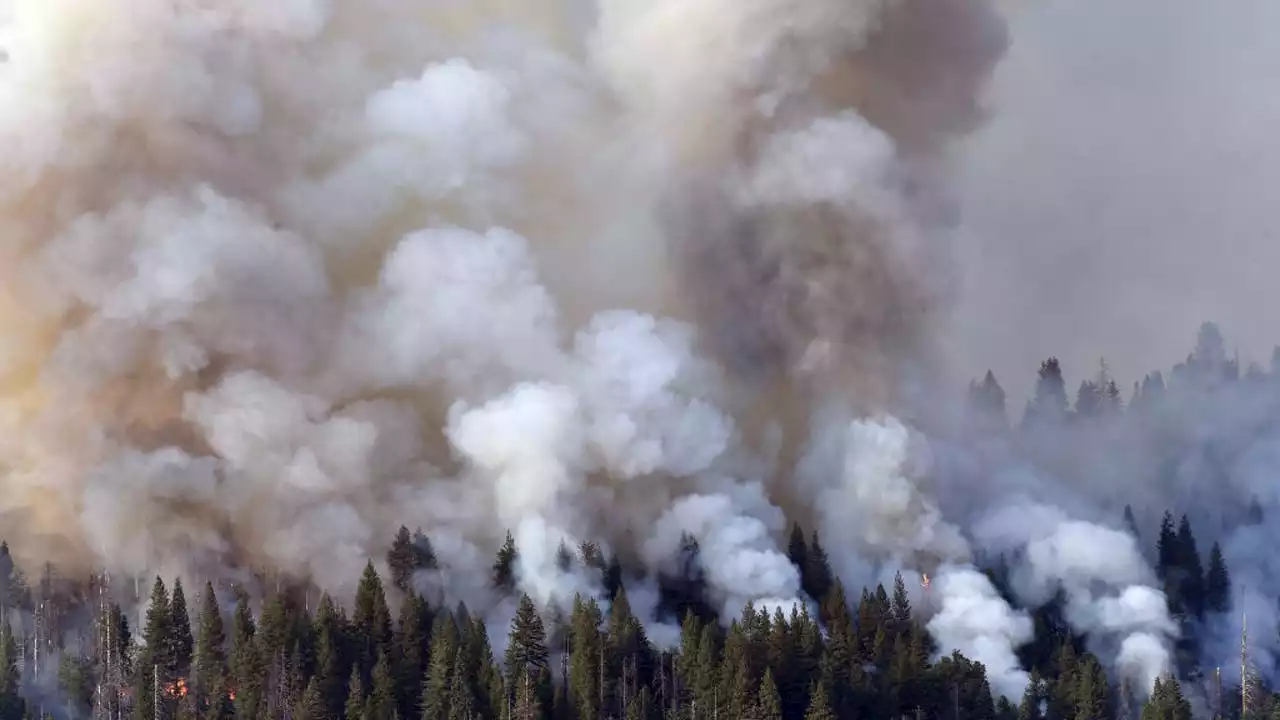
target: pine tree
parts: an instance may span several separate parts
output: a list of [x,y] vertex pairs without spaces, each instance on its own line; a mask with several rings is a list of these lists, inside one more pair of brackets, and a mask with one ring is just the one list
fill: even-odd
[[[570,636],[571,640],[569,678],[570,701],[579,718],[598,718],[601,711],[598,665],[603,657],[603,640],[600,629],[603,619],[600,608],[594,599],[584,601],[580,595],[576,600],[570,622]],[[691,611],[686,622],[699,623]]]
[[1222,552],[1220,545],[1215,542],[1211,549],[1208,568],[1205,581],[1205,607],[1207,611],[1215,613],[1224,613],[1229,610],[1231,599],[1231,581]]
[[451,674],[458,656],[459,636],[456,624],[452,616],[446,612],[440,612],[435,618],[430,646],[430,658],[422,693],[422,720],[430,720],[447,716],[449,712],[449,699],[452,680]]
[[396,647],[397,707],[402,718],[413,720],[421,716],[421,686],[429,658],[427,654],[431,619],[431,611],[425,600],[416,592],[410,591],[401,607],[398,629],[395,640]]
[[755,715],[760,720],[782,720],[781,698],[771,670],[766,670],[759,688]]
[[[502,675],[494,664],[492,649],[489,643],[487,629],[481,616],[471,616],[461,636],[460,656],[466,669],[465,682],[473,697],[477,714],[483,716],[491,713],[495,706],[491,701],[490,689],[494,684],[492,675]],[[466,612],[460,612],[459,616],[467,616]]]
[[1144,705],[1141,714],[1142,720],[1191,720],[1192,716],[1190,704],[1182,694],[1178,681],[1172,676],[1156,679],[1152,693]]
[[1043,421],[1056,421],[1065,418],[1068,406],[1065,382],[1059,360],[1054,356],[1043,361],[1038,372],[1035,394],[1028,407],[1028,412],[1023,423]]
[[193,657],[193,640],[187,603],[182,584],[180,579],[175,579],[174,583],[171,604],[171,622],[172,644],[169,652],[173,663],[171,670],[173,677],[185,678],[189,676]]
[[641,624],[632,612],[625,589],[620,589],[613,601],[609,614],[607,635],[605,641],[605,662],[607,677],[619,680],[611,689],[606,683],[606,694],[612,689],[614,697],[613,710],[618,714],[624,713],[627,699],[634,697],[639,687],[647,683],[649,665],[648,642]]
[[717,624],[709,623],[703,627],[697,663],[698,674],[692,679],[694,687],[694,702],[698,708],[718,708],[718,679],[719,669],[722,659]]
[[7,617],[0,620],[0,720],[18,720],[24,716],[26,706],[20,694],[20,673],[17,665],[18,659],[18,650],[13,631],[7,619]]
[[164,703],[165,698],[159,692],[170,680],[174,663],[172,653],[174,646],[172,623],[172,611],[167,590],[161,578],[157,577],[154,584],[146,617],[146,627],[144,633],[145,646],[137,664],[134,691],[134,713],[136,720],[153,720],[157,713],[157,701]]
[[1018,720],[1044,720],[1042,709],[1048,698],[1048,689],[1046,683],[1037,670],[1033,668],[1030,674],[1030,679],[1018,711]]
[[1007,429],[1006,394],[997,381],[992,371],[988,370],[981,383],[975,382],[970,383],[968,399],[970,412],[978,427],[985,432]]
[[1055,659],[1056,677],[1050,688],[1047,706],[1047,716],[1049,720],[1069,720],[1074,717],[1074,711],[1078,681],[1077,671],[1079,662],[1074,646],[1069,638],[1063,638],[1059,647]]
[[407,526],[401,525],[387,555],[387,559],[392,585],[403,594],[408,594],[412,586],[414,573],[417,568],[417,557],[413,547],[413,541]]
[[314,677],[307,685],[297,705],[295,706],[293,720],[327,720],[328,716],[318,681]]
[[367,695],[361,677],[359,666],[353,665],[348,681],[347,698],[344,714],[345,720],[372,720],[369,711],[369,705]]
[[[721,705],[730,717],[743,718],[752,707],[755,700],[755,687],[749,660],[750,646],[743,622],[734,621],[731,625],[726,637],[720,670]],[[744,612],[744,617],[753,611],[750,606]]]
[[898,637],[909,632],[913,621],[909,596],[906,589],[904,580],[900,572],[895,574],[894,589],[889,615],[891,620],[893,633]]
[[549,670],[548,663],[549,653],[546,643],[546,633],[541,618],[528,594],[522,594],[509,636],[505,662],[508,687],[515,694],[517,708],[522,708],[522,715],[539,718],[545,714],[550,697]]
[[371,673],[379,653],[390,654],[393,635],[390,615],[381,581],[370,560],[366,566],[356,593],[354,614],[352,620],[352,633],[362,682],[371,681]]
[[371,720],[392,720],[393,716],[397,715],[395,678],[392,671],[390,658],[386,652],[380,652],[372,672],[372,687],[368,711]]
[[347,677],[347,669],[353,664],[345,649],[346,618],[335,605],[331,597],[326,593],[320,598],[314,624],[316,635],[316,655],[314,676],[325,708],[326,716],[334,718],[343,716],[344,712]]
[[419,528],[414,532],[412,548],[415,558],[414,565],[416,571],[429,571],[438,569],[438,560],[435,554],[431,541]]
[[515,585],[514,569],[518,553],[513,537],[508,530],[504,543],[497,553],[493,566],[491,578],[491,583],[493,587],[504,593],[514,593]]
[[1187,611],[1196,617],[1202,617],[1205,609],[1204,572],[1197,546],[1188,517],[1184,514],[1181,518],[1177,536],[1177,562],[1183,578],[1180,589]]
[[1126,528],[1135,539],[1141,539],[1136,519],[1131,506],[1126,504],[1124,508],[1123,520]]
[[1176,567],[1178,560],[1178,543],[1171,511],[1166,511],[1162,519],[1157,544],[1157,569],[1163,579],[1172,568]]
[[458,652],[450,675],[447,690],[447,714],[440,716],[449,720],[472,720],[479,716],[468,680],[464,657]]
[[1103,389],[1091,381],[1084,380],[1078,389],[1075,409],[1077,416],[1087,419],[1095,418],[1101,414],[1103,395]]
[[63,655],[60,661],[58,674],[59,686],[66,700],[68,713],[73,717],[85,717],[91,713],[94,695],[93,669],[87,659],[67,653]]
[[247,596],[241,593],[238,599],[233,624],[231,661],[232,687],[235,696],[234,703],[236,717],[240,720],[257,720],[263,697],[264,685],[264,664],[260,658],[255,640],[256,628]]
[[833,585],[833,575],[827,555],[815,531],[812,537],[807,552],[807,566],[806,571],[802,573],[802,589],[813,599],[821,601],[827,597]]
[[1089,654],[1079,668],[1078,679],[1075,689],[1075,720],[1097,720],[1110,716],[1108,705],[1110,691],[1105,672],[1095,657]]
[[787,553],[790,561],[801,575],[803,587],[803,577],[807,569],[807,559],[808,551],[806,539],[802,527],[797,523],[793,523],[790,533]]
[[807,710],[804,716],[804,720],[837,720],[837,716],[833,711],[824,683],[818,682],[810,692],[811,700]]
[[220,609],[211,583],[206,583],[202,599],[199,637],[196,647],[196,654],[192,686],[198,707],[205,707],[210,701],[210,693],[215,684],[225,687],[225,675],[227,671],[227,662],[225,646],[226,641]]

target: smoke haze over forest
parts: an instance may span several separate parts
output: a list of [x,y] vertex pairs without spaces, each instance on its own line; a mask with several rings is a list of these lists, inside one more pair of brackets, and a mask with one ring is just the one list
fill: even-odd
[[[1280,366],[1271,365],[1274,243],[1268,129],[1280,111],[1266,90],[1280,59],[1266,33],[1280,13],[1262,1],[999,2],[995,0],[278,0],[0,0],[0,533],[30,575],[115,578],[106,595],[147,631],[129,682],[185,679],[189,664],[166,655],[165,587],[141,594],[157,575],[234,594],[239,650],[275,654],[277,690],[288,651],[298,665],[295,690],[322,674],[356,697],[348,719],[390,720],[361,703],[390,649],[391,624],[374,570],[394,579],[391,606],[453,608],[475,673],[490,672],[488,649],[527,653],[505,669],[509,699],[547,667],[542,623],[567,646],[594,601],[647,669],[610,666],[622,683],[656,682],[653,659],[701,654],[738,688],[765,678],[739,651],[764,636],[752,609],[790,613],[815,663],[780,692],[790,720],[828,691],[837,717],[882,701],[905,713],[947,682],[986,707],[1057,692],[1049,720],[1092,719],[1151,698],[1152,707],[1218,709],[1232,667],[1247,610],[1259,683],[1273,682],[1280,643],[1280,575],[1270,551],[1280,540]],[[313,590],[355,608],[351,628],[321,612],[342,641],[298,631],[337,665],[316,670],[300,651],[251,638],[249,612],[286,593],[301,591],[307,619]],[[98,615],[79,598],[51,631],[51,579],[12,621],[52,648]],[[9,696],[7,638],[0,636],[0,720]],[[653,716],[623,689],[616,714]],[[23,595],[16,575],[0,578],[6,602]],[[24,693],[50,684],[23,668]],[[420,711],[403,687],[397,709]],[[397,669],[416,683],[426,666]]]
[[1075,373],[1089,374],[1103,355],[1120,378],[1131,380],[1178,357],[1201,320],[1219,321],[1244,360],[1266,365],[1277,339],[1270,311],[1278,292],[1270,271],[1277,261],[1274,192],[1280,160],[1269,130],[1280,120],[1280,104],[1268,89],[1280,60],[1269,31],[1280,18],[1278,6],[1265,0],[1240,0],[1224,5],[1186,0],[1136,0],[1069,2],[1009,2],[1011,46],[986,95],[991,120],[969,140],[962,155],[957,259],[968,278],[952,332],[961,374],[977,375],[991,366],[1013,394],[1025,399],[1033,379],[1023,369],[1055,354]]

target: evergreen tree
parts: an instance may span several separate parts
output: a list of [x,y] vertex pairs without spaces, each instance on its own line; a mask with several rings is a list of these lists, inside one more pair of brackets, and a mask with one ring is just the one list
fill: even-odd
[[699,643],[698,658],[696,665],[697,673],[692,679],[693,689],[693,703],[700,708],[718,708],[719,692],[719,670],[721,662],[721,651],[718,625],[709,623],[703,627],[702,636]]
[[1109,704],[1110,691],[1105,672],[1094,656],[1089,655],[1079,668],[1078,679],[1075,689],[1075,711],[1074,720],[1098,720],[1102,718],[1110,717]]
[[259,655],[255,640],[256,628],[247,596],[241,593],[238,599],[233,622],[231,663],[232,689],[234,696],[235,717],[239,720],[257,720],[263,698],[264,686],[264,665]]
[[459,638],[457,626],[452,616],[446,612],[440,612],[435,618],[430,646],[430,658],[422,693],[422,720],[430,720],[447,716],[449,712],[449,702],[452,679],[451,674],[458,656]]
[[[603,620],[600,608],[594,599],[584,601],[579,595],[575,600],[574,610],[570,620],[570,636],[571,640],[569,674],[569,687],[570,703],[579,718],[598,718],[601,712],[601,691],[598,667],[603,663],[604,646],[600,628]],[[697,618],[690,612],[685,622],[700,628]]]
[[551,688],[548,663],[549,653],[546,643],[546,634],[542,620],[528,594],[521,594],[516,615],[512,622],[505,659],[506,675],[509,689],[514,695],[516,705],[522,717],[542,718],[548,708]]
[[1191,720],[1192,716],[1190,704],[1182,694],[1178,681],[1171,675],[1156,681],[1151,695],[1144,705],[1141,714],[1142,720]]
[[802,588],[810,597],[820,601],[828,596],[833,584],[833,575],[826,552],[819,540],[818,536],[815,531],[812,536],[807,552],[807,562],[806,571],[802,573]]
[[765,673],[759,687],[758,696],[754,716],[760,720],[782,720],[781,698],[772,672],[766,669]]
[[347,672],[352,663],[345,649],[346,618],[335,605],[331,597],[326,593],[320,599],[315,620],[316,641],[315,680],[322,699],[327,717],[338,718],[344,715]]
[[969,389],[968,400],[970,413],[983,431],[990,432],[1007,428],[1006,394],[997,381],[992,371],[988,370],[981,383],[972,382]]
[[803,720],[837,720],[837,716],[832,708],[825,685],[818,681],[810,692],[811,700]]
[[803,584],[803,575],[807,570],[807,560],[808,550],[805,535],[799,523],[793,523],[790,531],[787,554],[790,561],[801,575]]
[[395,641],[396,649],[397,707],[401,718],[416,720],[421,714],[422,680],[427,669],[429,634],[431,630],[430,609],[424,599],[416,592],[411,590],[402,605]]
[[438,569],[438,560],[435,554],[433,546],[429,538],[419,529],[414,532],[412,548],[415,557],[414,566],[417,571],[430,571]]
[[1077,416],[1086,419],[1096,418],[1101,414],[1103,401],[1103,388],[1091,381],[1084,380],[1078,389],[1075,409]]
[[1018,720],[1044,720],[1043,708],[1048,699],[1048,689],[1046,683],[1037,670],[1033,668],[1030,674],[1030,679],[1018,711]]
[[353,664],[348,682],[347,697],[344,714],[345,720],[373,720],[369,711],[369,704],[359,667]]
[[372,687],[368,709],[370,720],[392,720],[398,713],[396,702],[396,686],[395,677],[392,671],[390,656],[385,652],[380,652],[372,672]]
[[0,720],[21,720],[27,709],[20,693],[20,675],[18,667],[18,650],[13,631],[7,619],[0,620]]
[[327,720],[328,714],[318,680],[313,678],[307,685],[294,711],[293,720]]
[[726,637],[721,664],[719,701],[729,717],[743,718],[753,706],[756,699],[754,680],[749,657],[751,650],[744,623],[753,610],[749,604],[744,613],[744,621],[733,621]]
[[1078,684],[1077,670],[1079,661],[1074,645],[1069,638],[1062,638],[1055,659],[1056,678],[1050,687],[1046,714],[1047,720],[1071,720],[1075,715],[1074,711]]
[[193,656],[193,639],[186,598],[180,579],[175,579],[171,602],[171,623],[172,643],[170,653],[173,665],[171,669],[173,677],[187,678],[190,673]]
[[[145,646],[137,664],[134,691],[134,715],[137,720],[153,720],[159,711],[169,715],[164,705],[166,699],[160,691],[170,681],[174,662],[172,653],[174,646],[172,614],[168,592],[161,578],[157,577],[153,586],[146,618],[144,637]],[[157,709],[157,702],[163,706]]]
[[447,689],[447,714],[442,716],[448,720],[472,720],[479,716],[471,688],[469,686],[464,656],[458,652],[453,668],[449,675],[449,683]]
[[357,661],[363,683],[368,687],[373,667],[380,652],[390,654],[393,635],[390,614],[381,581],[370,560],[366,566],[356,593],[354,614],[352,618],[352,632]]
[[1053,421],[1065,418],[1068,405],[1065,382],[1060,363],[1056,357],[1050,357],[1042,363],[1038,372],[1035,394],[1028,407],[1028,412],[1023,424],[1043,420]]
[[[196,653],[192,686],[198,707],[206,707],[211,701],[210,694],[215,685],[225,689],[225,675],[227,671],[227,662],[225,646],[226,641],[220,609],[211,583],[206,583],[202,599],[199,637],[196,646]],[[217,698],[213,698],[213,702],[217,703]]]
[[417,568],[417,556],[413,547],[413,540],[407,527],[402,525],[399,529],[390,549],[387,554],[387,559],[392,585],[403,594],[408,594],[412,586],[413,576]]
[[1163,584],[1171,609],[1175,610],[1183,606],[1180,595],[1181,585],[1181,574],[1178,566],[1180,558],[1180,547],[1171,512],[1165,511],[1161,524],[1157,544],[1157,561],[1156,568],[1157,574]]
[[1137,522],[1132,509],[1130,505],[1126,504],[1124,510],[1123,520],[1126,528],[1134,538],[1140,538],[1141,536],[1139,532]]
[[1205,607],[1204,572],[1197,546],[1188,517],[1184,514],[1181,518],[1177,536],[1177,564],[1181,574],[1180,594],[1187,611],[1195,617],[1202,617]]
[[66,713],[73,718],[87,716],[92,710],[95,689],[94,684],[93,669],[87,658],[78,657],[68,653],[63,655],[59,664],[58,681],[66,702]]
[[[474,615],[468,622],[462,635],[461,655],[466,672],[465,681],[474,699],[474,705],[478,714],[483,715],[492,714],[493,708],[501,706],[494,704],[491,690],[495,685],[494,675],[500,676],[501,672],[495,667],[487,629],[482,618]],[[459,616],[465,616],[466,612],[460,612]]]
[[1218,613],[1223,613],[1230,609],[1231,582],[1220,545],[1215,542],[1211,549],[1208,568],[1205,583],[1205,607],[1209,612]]
[[493,567],[491,577],[492,586],[500,591],[508,594],[514,592],[515,585],[514,568],[518,552],[512,535],[508,530],[504,543],[497,553]]

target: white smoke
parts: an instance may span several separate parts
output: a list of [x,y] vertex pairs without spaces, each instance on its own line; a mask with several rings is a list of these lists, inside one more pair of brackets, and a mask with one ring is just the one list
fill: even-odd
[[947,566],[941,569],[932,584],[940,599],[940,609],[928,622],[927,628],[940,645],[945,655],[954,650],[984,665],[993,691],[1013,700],[1021,698],[1029,681],[1029,674],[1021,668],[1015,650],[1033,639],[1034,625],[1025,612],[1013,609],[999,594],[986,576],[971,567]]
[[[491,555],[509,530],[518,544],[517,585],[545,607],[567,608],[576,594],[600,595],[601,579],[579,559],[562,568],[558,551],[595,541],[644,567],[628,584],[656,639],[672,637],[655,615],[654,575],[674,570],[685,534],[697,539],[708,586],[726,621],[748,603],[781,608],[802,601],[798,574],[778,545],[790,511],[815,518],[840,576],[851,587],[940,567],[933,631],[943,645],[983,659],[1001,692],[1025,684],[1012,653],[1027,636],[1026,624],[970,566],[970,542],[940,511],[925,442],[894,417],[900,380],[931,325],[942,258],[927,210],[944,165],[941,148],[972,125],[979,88],[1004,46],[1000,20],[986,0],[690,0],[445,4],[301,0],[265,5],[244,0],[8,0],[3,17],[0,87],[0,459],[6,471],[0,506],[20,537],[66,536],[65,562],[98,563],[123,573],[220,573],[252,565],[345,591],[402,522],[431,536],[442,568],[422,585],[499,619],[512,611],[485,586]],[[1120,593],[1098,620],[1079,610],[1084,625],[1163,633],[1141,597]],[[809,448],[798,470],[783,462],[794,448]]]
[[1179,630],[1169,615],[1165,594],[1153,587],[1155,580],[1132,535],[1084,521],[1069,519],[1057,508],[1023,502],[994,509],[975,525],[974,535],[989,551],[1015,554],[1011,585],[1021,602],[1034,607],[1048,602],[1060,591],[1065,594],[1064,616],[1075,631],[1087,635],[1102,659],[1131,674],[1146,689],[1171,669],[1171,643]]

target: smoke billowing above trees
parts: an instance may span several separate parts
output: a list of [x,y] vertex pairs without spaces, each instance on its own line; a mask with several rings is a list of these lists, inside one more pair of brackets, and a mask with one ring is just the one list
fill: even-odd
[[[93,700],[100,711],[335,717],[498,717],[503,706],[646,717],[683,700],[790,718],[945,707],[1004,713],[1023,700],[1088,718],[1147,699],[1169,713],[1208,698],[1197,675],[1229,656],[1240,612],[1248,608],[1264,675],[1278,640],[1268,556],[1273,396],[1267,372],[1242,373],[1212,325],[1168,380],[1151,375],[1130,398],[1104,367],[1073,391],[1057,359],[1045,360],[1024,418],[1011,425],[1005,393],[992,373],[973,386],[969,406],[950,402],[939,340],[957,293],[948,234],[953,148],[983,121],[981,95],[1009,40],[1004,16],[989,0],[629,0],[454,3],[217,0],[0,0],[0,531],[41,588],[6,572],[22,650],[0,641],[0,676],[21,655],[18,679],[0,678],[0,703],[19,692],[34,705],[88,703],[76,676],[122,690]],[[24,663],[35,646],[69,664],[62,682]],[[203,588],[201,613],[187,613],[180,588]],[[1188,519],[1151,541],[1165,510]],[[763,665],[755,658],[772,641],[792,644]],[[65,637],[94,620],[96,643]]]

